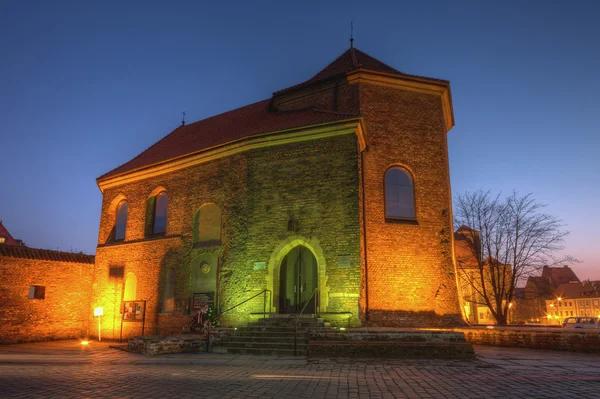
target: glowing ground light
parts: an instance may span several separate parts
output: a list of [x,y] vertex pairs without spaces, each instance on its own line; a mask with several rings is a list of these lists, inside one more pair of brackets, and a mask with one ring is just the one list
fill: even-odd
[[84,340],[80,342],[81,345],[85,345],[84,346],[89,344],[89,342],[90,341]]

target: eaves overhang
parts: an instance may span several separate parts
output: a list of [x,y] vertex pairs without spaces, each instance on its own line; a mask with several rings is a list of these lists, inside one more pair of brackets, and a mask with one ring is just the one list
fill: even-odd
[[365,124],[362,117],[354,117],[342,120],[258,134],[249,136],[191,153],[152,164],[115,175],[96,179],[97,184],[102,193],[106,189],[141,180],[169,173],[186,168],[254,149],[288,144],[356,133],[360,150],[364,149],[367,144]]

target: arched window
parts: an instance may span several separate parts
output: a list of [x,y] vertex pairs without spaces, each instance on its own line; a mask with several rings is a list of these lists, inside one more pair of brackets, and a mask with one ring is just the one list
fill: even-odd
[[393,219],[416,219],[415,211],[414,188],[413,179],[409,172],[402,168],[398,167],[391,167],[385,174],[384,184],[385,196],[385,217]]
[[115,231],[115,237],[114,235],[115,240],[125,240],[125,235],[127,222],[128,212],[128,205],[126,201],[122,199],[117,206],[116,216]]
[[207,204],[201,207],[197,213],[195,224],[195,241],[207,246],[214,245],[221,245],[221,210],[216,204]]
[[125,301],[129,301],[136,300],[137,290],[137,279],[135,274],[130,272],[127,276],[125,283],[123,300]]
[[164,234],[166,231],[167,219],[168,197],[167,192],[160,192],[155,198],[152,234]]
[[169,313],[175,311],[175,294],[176,278],[175,271],[171,269],[167,270],[164,282],[162,301],[161,311],[164,313]]

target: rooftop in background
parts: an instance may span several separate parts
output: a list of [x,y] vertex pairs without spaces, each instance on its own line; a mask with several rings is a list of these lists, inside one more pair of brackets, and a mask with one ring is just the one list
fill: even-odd
[[588,281],[590,280],[579,283],[567,283],[559,285],[555,291],[555,296],[563,298],[572,298],[599,297],[600,295],[600,281]]
[[580,281],[576,274],[574,272],[569,266],[566,265],[561,267],[554,267],[544,266],[542,273],[542,277],[551,283],[554,287],[558,287],[559,285],[574,282],[579,283]]
[[0,222],[0,246],[20,246],[24,245],[22,241],[23,240],[17,240],[13,238],[4,225],[3,224],[1,219]]
[[55,261],[59,261],[75,263],[79,263],[94,264],[95,256],[81,253],[75,253],[32,248],[24,246],[14,246],[0,245],[0,256],[3,256],[15,258],[23,258],[36,260]]

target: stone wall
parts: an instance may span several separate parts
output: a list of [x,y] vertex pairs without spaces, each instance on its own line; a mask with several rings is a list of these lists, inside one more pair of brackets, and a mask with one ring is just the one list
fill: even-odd
[[463,334],[459,332],[436,330],[398,330],[356,329],[345,330],[324,329],[322,330],[312,330],[309,335],[308,348],[309,356],[318,357],[354,357],[397,358],[458,359],[474,359],[475,355],[472,345],[466,342]]
[[[89,319],[93,311],[90,305],[93,271],[93,256],[69,254],[60,252],[20,247],[14,250],[31,257],[0,256],[0,343],[13,343],[87,337]],[[29,298],[31,286],[44,287],[44,299]],[[56,259],[67,257],[76,257],[81,263],[59,260],[49,260],[39,259],[49,254]]]
[[153,356],[174,353],[190,353],[205,352],[207,345],[207,338],[199,335],[180,335],[167,337],[159,336],[138,336],[133,338],[128,341],[128,351],[143,354],[149,356]]
[[533,349],[562,350],[562,351],[583,352],[600,353],[600,330],[592,329],[584,329],[578,330],[568,329],[498,327],[492,329],[484,328],[475,328],[455,329],[455,331],[463,333],[467,342],[474,344],[509,347],[519,347]]

